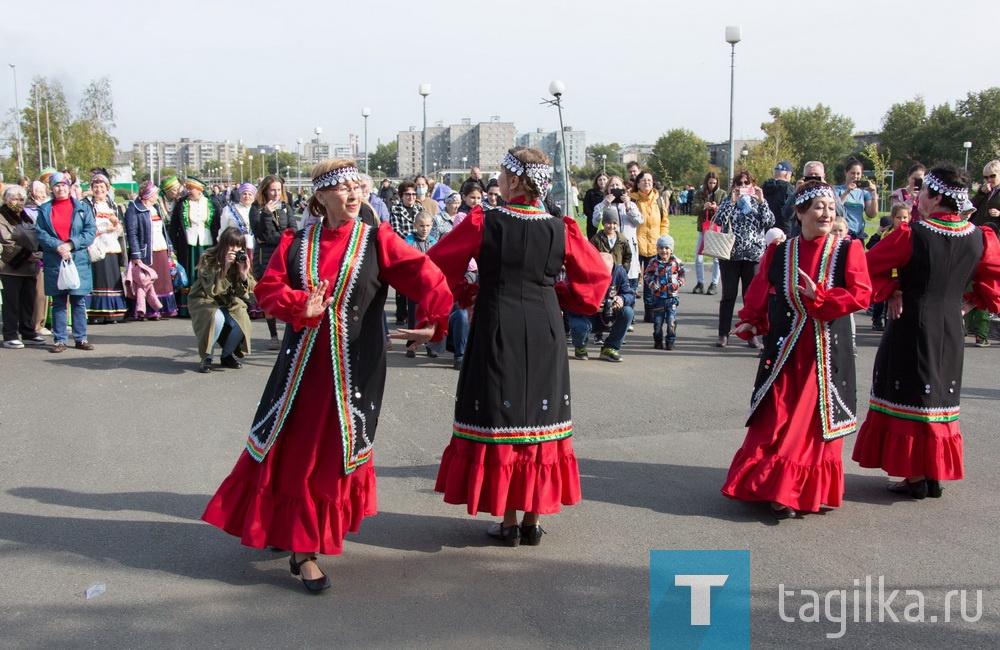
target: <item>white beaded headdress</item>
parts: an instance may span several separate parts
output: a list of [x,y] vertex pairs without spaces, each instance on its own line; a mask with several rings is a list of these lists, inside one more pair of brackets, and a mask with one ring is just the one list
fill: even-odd
[[326,187],[332,187],[349,180],[360,182],[360,176],[357,167],[353,166],[346,166],[326,172],[316,177],[313,181],[313,186],[314,192]]
[[532,163],[523,163],[508,151],[501,164],[505,168],[519,177],[525,175],[533,180],[538,188],[541,194],[540,198],[544,198],[550,186],[551,174],[551,168],[548,164]]
[[823,196],[834,198],[835,196],[833,189],[828,185],[820,185],[820,186],[809,189],[796,196],[795,201],[795,205],[797,206],[816,197]]
[[936,192],[943,195],[953,198],[961,210],[963,205],[969,201],[969,194],[968,189],[963,186],[956,187],[948,185],[931,173],[927,173],[923,182]]

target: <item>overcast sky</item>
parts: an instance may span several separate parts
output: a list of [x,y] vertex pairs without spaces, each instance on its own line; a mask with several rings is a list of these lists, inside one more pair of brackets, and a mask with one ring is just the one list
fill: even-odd
[[[587,132],[587,142],[651,143],[670,128],[685,127],[711,142],[729,139],[730,47],[723,38],[726,24],[742,24],[743,41],[736,46],[736,137],[756,137],[770,107],[812,106],[821,101],[854,120],[857,130],[877,130],[890,104],[922,95],[929,104],[947,103],[1000,83],[1000,4],[996,0],[935,2],[781,3],[673,0],[668,2],[508,1],[493,3],[452,0],[356,2],[303,0],[142,2],[111,0],[86,3],[53,0],[42,6],[6,1],[0,13],[0,50],[4,63],[16,63],[20,102],[25,103],[31,79],[38,74],[61,80],[73,108],[90,79],[111,77],[122,150],[136,140],[244,140],[248,145],[282,143],[289,147],[321,125],[326,142],[345,143],[349,133],[363,134],[362,107],[370,107],[369,143],[394,141],[396,132],[422,123],[419,83],[431,83],[427,124],[488,121],[492,115],[514,122],[519,132],[558,129],[557,110],[539,104],[552,79],[563,80],[565,124]],[[12,70],[4,66],[0,100],[4,112],[14,104]]]

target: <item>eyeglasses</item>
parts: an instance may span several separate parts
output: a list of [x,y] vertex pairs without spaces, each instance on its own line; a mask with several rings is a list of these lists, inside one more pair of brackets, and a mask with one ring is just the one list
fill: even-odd
[[417,196],[417,193],[415,192],[405,192],[401,195],[404,196]]
[[345,184],[341,183],[333,187],[332,190],[339,193],[346,194],[352,193],[355,194],[364,194],[363,187],[359,185],[355,185],[349,186]]
[[751,186],[752,184],[752,182],[745,180],[740,182],[736,185],[743,186]]

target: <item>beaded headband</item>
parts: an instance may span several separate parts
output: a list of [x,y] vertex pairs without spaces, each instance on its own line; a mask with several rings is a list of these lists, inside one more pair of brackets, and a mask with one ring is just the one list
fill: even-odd
[[332,187],[350,180],[360,182],[360,176],[357,167],[353,166],[345,166],[324,173],[313,179],[313,186],[314,192],[327,187]]
[[960,207],[969,199],[968,188],[951,186],[946,184],[931,173],[927,173],[924,178],[924,182],[937,193],[953,198]]
[[795,199],[795,205],[797,206],[816,197],[825,196],[836,198],[833,189],[828,185],[820,185],[822,186],[812,188],[801,193]]
[[548,189],[551,177],[551,168],[548,164],[530,163],[523,163],[508,151],[501,164],[505,168],[519,177],[524,175],[533,180],[544,196]]

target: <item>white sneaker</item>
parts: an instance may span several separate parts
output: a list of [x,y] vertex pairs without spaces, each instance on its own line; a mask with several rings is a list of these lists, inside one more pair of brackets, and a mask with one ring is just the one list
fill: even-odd
[[3,342],[3,348],[10,349],[20,349],[24,348],[24,344],[19,340],[7,340]]
[[47,328],[43,327],[37,331],[36,334],[42,336],[51,336],[53,332]]

